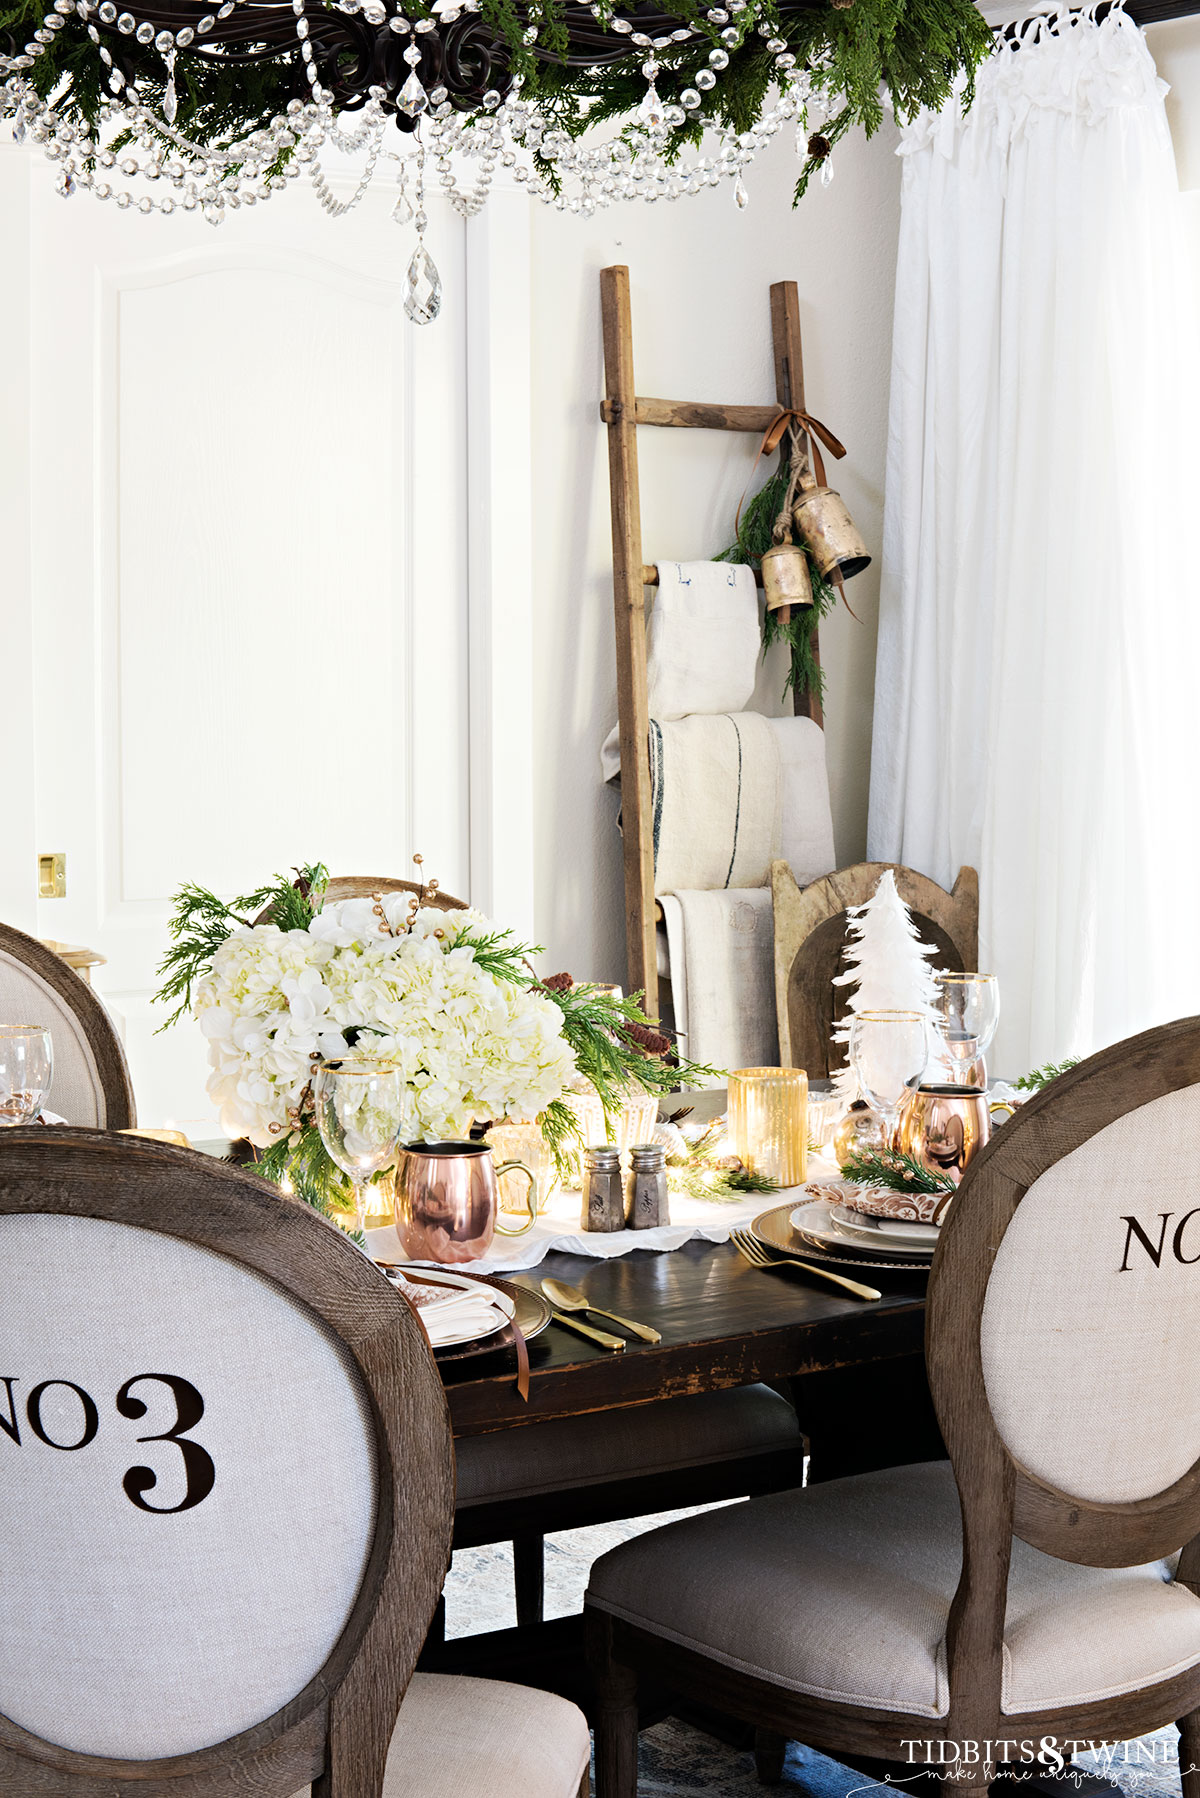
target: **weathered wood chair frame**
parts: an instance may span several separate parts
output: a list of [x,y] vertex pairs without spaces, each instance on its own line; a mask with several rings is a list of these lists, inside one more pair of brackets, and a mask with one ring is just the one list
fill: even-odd
[[841,967],[847,929],[846,909],[864,903],[874,892],[881,875],[890,869],[922,939],[939,950],[940,959],[932,964],[953,972],[971,972],[978,967],[979,878],[973,868],[963,867],[950,893],[925,876],[898,864],[864,863],[835,871],[800,889],[786,862],[776,861],[771,870],[775,934],[775,985],[781,1065],[804,1068],[811,1079],[831,1073],[831,1031],[838,1017],[833,979]]
[[[777,404],[765,406],[732,405],[638,397],[634,379],[632,317],[628,268],[619,264],[600,271],[606,395],[599,412],[608,429],[624,873],[629,992],[643,992],[646,1013],[658,1015],[658,988],[653,833],[648,742],[649,721],[645,588],[658,583],[658,566],[643,563],[637,436],[638,425],[732,431],[762,436],[784,409],[806,409],[797,284],[779,281],[769,288]],[[794,711],[822,723],[820,700],[815,691],[795,692]],[[813,655],[819,657],[817,635],[813,632]]]
[[[52,989],[73,1012],[85,1036],[94,1060],[105,1105],[105,1128],[121,1130],[136,1126],[136,1103],[124,1049],[111,1018],[90,984],[55,953],[42,943],[11,926],[0,924],[0,950],[28,967],[33,975]],[[12,1022],[26,1022],[30,1020],[13,1018]]]
[[397,877],[349,876],[336,876],[330,879],[325,896],[326,902],[339,902],[351,899],[371,896],[376,893],[391,893],[401,891],[416,895],[424,895],[423,904],[428,907],[447,911],[468,909],[467,902],[440,891],[429,894],[420,883]]
[[379,1798],[389,1743],[449,1562],[454,1483],[450,1428],[444,1391],[423,1331],[409,1307],[358,1251],[305,1205],[282,1197],[257,1177],[191,1150],[89,1130],[36,1128],[0,1132],[0,1214],[58,1213],[136,1226],[208,1248],[270,1279],[318,1315],[353,1357],[374,1412],[377,1485],[374,1537],[358,1598],[340,1639],[320,1672],[275,1715],[238,1736],[198,1752],[159,1761],[122,1761],[71,1752],[31,1735],[0,1715],[0,1787],[8,1798],[200,1798],[291,1798],[312,1781],[313,1798]]
[[[1184,1798],[1200,1798],[1200,1748],[1200,1665],[1136,1691],[1067,1709],[1006,1713],[1001,1710],[1003,1634],[1012,1537],[1062,1560],[1098,1567],[1135,1566],[1169,1556],[1184,1545],[1175,1579],[1200,1595],[1200,1459],[1170,1488],[1127,1503],[1093,1503],[1068,1494],[1023,1469],[1004,1444],[990,1410],[982,1364],[981,1317],[989,1276],[1003,1237],[1026,1193],[1038,1177],[1113,1121],[1167,1094],[1200,1083],[1200,1017],[1158,1028],[1093,1056],[1030,1101],[995,1137],[968,1171],[940,1241],[931,1276],[926,1327],[926,1358],[930,1386],[956,1480],[963,1519],[963,1565],[947,1628],[949,1709],[937,1718],[818,1700],[735,1670],[598,1610],[588,1609],[589,1651],[601,1698],[596,1741],[598,1798],[636,1798],[637,1680],[641,1673],[742,1718],[828,1752],[907,1762],[911,1741],[997,1743],[1008,1737],[1129,1740],[1178,1719]],[[986,1789],[994,1769],[984,1762],[956,1778],[956,1784]]]

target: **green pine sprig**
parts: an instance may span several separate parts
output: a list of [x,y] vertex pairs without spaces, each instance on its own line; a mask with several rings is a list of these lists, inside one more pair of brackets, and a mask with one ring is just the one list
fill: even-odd
[[1070,1057],[1058,1063],[1050,1062],[1027,1073],[1011,1083],[1016,1090],[1033,1093],[1038,1091],[1079,1064],[1079,1057]]
[[330,874],[319,862],[294,870],[295,880],[282,874],[250,893],[225,900],[193,883],[184,883],[176,893],[168,926],[171,942],[158,967],[160,983],[155,999],[175,1006],[161,1029],[165,1029],[191,1010],[194,986],[210,970],[214,957],[235,929],[254,925],[266,911],[266,920],[283,930],[307,929],[320,906]]
[[[817,658],[816,647],[819,626],[837,604],[837,591],[821,574],[805,548],[813,594],[812,606],[792,608],[786,620],[781,609],[764,611],[763,638],[764,651],[779,641],[788,645],[789,665],[783,695],[811,693],[820,701],[824,694],[824,673]],[[760,568],[763,554],[772,546],[775,522],[786,497],[789,480],[787,469],[777,470],[748,503],[738,525],[736,541],[713,559]]]
[[862,1184],[881,1186],[900,1193],[938,1194],[956,1191],[955,1183],[947,1174],[931,1170],[914,1157],[900,1150],[880,1150],[876,1151],[860,1151],[850,1156],[842,1165],[842,1174],[847,1180]]

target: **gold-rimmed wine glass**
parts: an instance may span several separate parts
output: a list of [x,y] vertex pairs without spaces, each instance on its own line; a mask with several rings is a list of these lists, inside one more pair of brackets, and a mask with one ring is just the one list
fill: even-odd
[[334,1163],[349,1176],[353,1189],[356,1230],[361,1232],[366,1222],[365,1188],[371,1177],[393,1160],[398,1144],[411,1133],[412,1097],[400,1069],[390,1065],[348,1058],[325,1064],[317,1073],[314,1092],[317,1124],[323,1144]]
[[971,971],[962,973],[940,972],[935,975],[935,1008],[939,1058],[951,1084],[987,1085],[984,1058],[995,1036],[1000,1014],[999,984],[996,975]]
[[50,1030],[40,1025],[0,1024],[0,1127],[11,1127],[31,1123],[36,1119],[51,1088],[53,1073],[53,1049]]
[[863,1096],[881,1116],[884,1143],[894,1143],[899,1103],[907,1088],[920,1082],[928,1061],[928,1029],[925,1014],[915,1010],[869,1010],[853,1015],[850,1028],[849,1055]]

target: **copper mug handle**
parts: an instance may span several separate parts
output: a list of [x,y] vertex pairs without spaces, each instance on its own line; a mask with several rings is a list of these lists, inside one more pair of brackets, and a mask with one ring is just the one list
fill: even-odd
[[496,1233],[516,1236],[527,1232],[536,1221],[538,1206],[538,1188],[536,1176],[526,1165],[518,1160],[508,1160],[493,1168],[497,1183],[502,1175],[511,1171],[518,1171],[525,1174],[529,1182],[526,1198],[529,1212],[528,1219],[518,1227],[507,1227],[501,1223],[498,1204],[494,1228]]

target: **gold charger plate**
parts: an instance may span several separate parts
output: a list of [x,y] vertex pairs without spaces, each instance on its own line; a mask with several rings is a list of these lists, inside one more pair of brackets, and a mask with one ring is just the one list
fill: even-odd
[[893,1256],[886,1260],[874,1259],[856,1252],[847,1245],[846,1252],[834,1252],[817,1239],[797,1231],[791,1224],[790,1215],[796,1208],[794,1200],[764,1212],[754,1219],[750,1227],[753,1235],[765,1247],[798,1259],[825,1262],[845,1269],[866,1268],[882,1271],[914,1271],[928,1273],[931,1265],[928,1258]]

